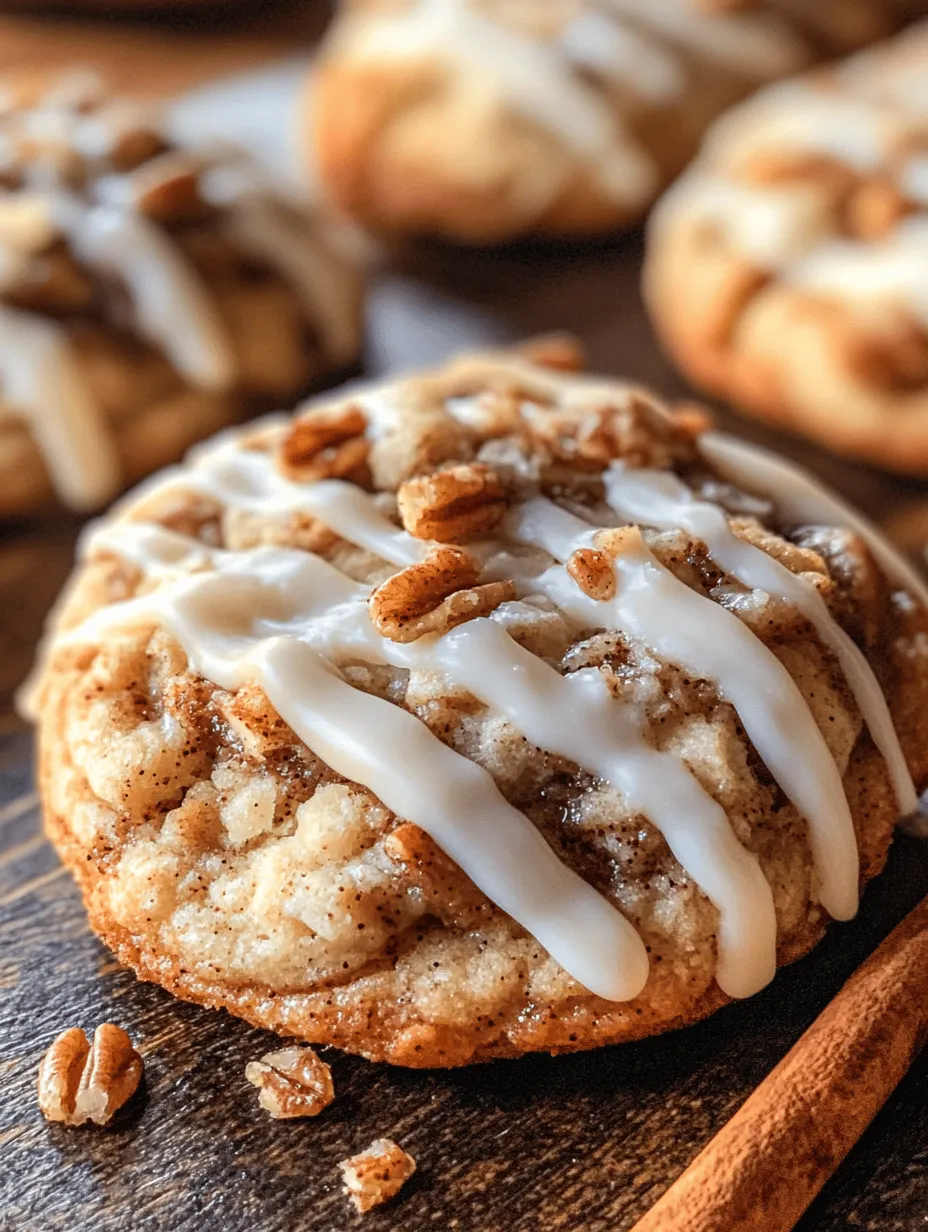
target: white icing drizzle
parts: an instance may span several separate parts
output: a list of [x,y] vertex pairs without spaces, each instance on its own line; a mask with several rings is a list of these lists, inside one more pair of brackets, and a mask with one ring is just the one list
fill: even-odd
[[[785,283],[847,304],[900,303],[923,325],[928,325],[928,296],[924,290],[928,261],[928,223],[923,215],[928,196],[923,147],[928,91],[917,88],[928,54],[928,26],[924,23],[875,51],[857,54],[827,74],[769,86],[719,119],[707,134],[698,158],[662,200],[651,223],[659,245],[675,231],[708,224],[753,266],[777,274]],[[837,161],[858,177],[877,177],[894,185],[920,212],[903,216],[877,238],[849,237],[826,189],[812,177],[765,184],[749,183],[751,161],[768,156],[773,159],[812,156]]]
[[[413,0],[404,7],[365,9],[343,15],[330,40],[335,58],[378,63],[428,58],[450,68],[457,79],[449,84],[466,95],[476,117],[507,108],[548,130],[589,163],[603,190],[619,203],[644,204],[659,185],[661,173],[650,151],[635,135],[622,114],[645,105],[666,106],[683,101],[691,78],[691,64],[713,67],[725,82],[717,106],[748,87],[799,68],[809,59],[809,48],[788,20],[767,14],[699,13],[688,0],[608,0],[598,4],[585,0],[553,10],[507,21],[506,7],[479,6],[470,0]],[[538,192],[560,190],[562,181],[539,178]],[[584,79],[591,74],[600,79],[596,86]]]
[[[391,648],[397,658],[417,657],[375,635],[367,616],[366,591],[312,554],[286,549],[263,548],[244,553],[211,553],[184,537],[128,524],[105,529],[89,542],[92,548],[119,552],[163,584],[150,594],[98,612],[72,637],[91,637],[114,626],[162,621],[185,647],[196,670],[223,687],[233,689],[256,678],[278,711],[305,743],[339,773],[370,788],[392,811],[424,828],[489,897],[525,927],[581,984],[611,1000],[628,1000],[639,994],[647,978],[648,958],[639,936],[621,914],[559,859],[526,817],[507,803],[486,771],[442,743],[423,723],[399,707],[351,687],[322,651],[364,651],[373,658]],[[208,556],[216,570],[186,574],[184,564],[200,569]],[[185,546],[194,556],[185,562]]]
[[[107,160],[121,136],[142,129],[158,129],[139,105],[121,100],[102,102],[101,88],[77,79],[50,93],[35,108],[16,110],[2,117],[0,158],[13,155],[18,140],[39,145],[21,169],[28,189],[0,195],[0,289],[16,284],[28,270],[28,260],[59,236],[67,241],[77,261],[118,283],[128,296],[133,324],[141,336],[162,351],[181,377],[197,388],[219,393],[232,389],[238,378],[238,361],[215,294],[172,237],[136,209],[140,185],[156,177],[162,161],[167,175],[179,156],[175,153],[151,159],[129,174],[104,174]],[[217,177],[224,186],[216,227],[225,229],[239,249],[257,256],[293,287],[309,321],[317,323],[325,359],[336,365],[348,362],[354,353],[356,280],[344,275],[334,239],[326,231],[321,244],[310,232],[310,221],[277,205],[271,176],[216,152],[188,160],[204,185]],[[2,358],[4,371],[17,371],[16,392],[0,390],[15,411],[28,415],[58,496],[76,509],[92,508],[111,498],[121,486],[120,469],[105,413],[82,378],[76,357],[61,358],[70,345],[64,328],[56,333],[55,361],[46,372],[24,376],[25,355],[49,354],[50,330],[32,330],[25,354]],[[90,162],[87,196],[63,188],[57,159],[62,150],[72,150]],[[21,324],[15,337],[26,337]]]
[[241,248],[258,256],[285,281],[291,285],[304,307],[308,318],[318,325],[328,351],[334,362],[347,364],[354,354],[356,342],[353,305],[357,290],[351,280],[342,278],[324,249],[306,242],[305,221],[300,223],[267,197],[248,191],[232,206],[225,224],[226,231]]
[[[516,643],[507,633],[507,606],[446,633],[402,645],[381,637],[371,625],[366,602],[369,589],[309,552],[269,547],[227,553],[135,518],[167,496],[197,491],[230,508],[276,517],[297,510],[317,517],[342,537],[400,568],[421,560],[430,547],[395,527],[364,491],[338,480],[294,485],[280,474],[270,453],[242,449],[232,436],[196,453],[189,468],[175,468],[85,539],[84,553],[115,552],[142,569],[146,582],[139,597],[101,609],[67,639],[93,639],[129,624],[164,623],[184,646],[196,670],[226,689],[255,678],[300,738],[341,774],[370,788],[395,812],[426,829],[489,897],[534,935],[578,981],[607,999],[635,997],[647,979],[648,961],[637,933],[613,906],[562,865],[528,820],[506,802],[487,773],[440,742],[419,720],[392,704],[350,687],[338,664],[363,661],[437,673],[502,715],[530,742],[579,766],[616,789],[630,811],[644,814],[663,835],[675,857],[719,911],[717,979],[729,995],[746,996],[770,980],[775,967],[776,925],[772,894],[755,856],[740,845],[724,813],[677,755],[654,748],[644,736],[643,716],[593,668],[563,675]],[[539,557],[478,545],[488,579],[501,571],[514,578],[522,595],[544,594],[578,627],[624,629],[665,659],[717,684],[785,793],[807,820],[822,904],[839,919],[857,907],[856,842],[838,770],[799,690],[777,659],[733,613],[690,589],[661,565],[640,540],[617,558],[617,596],[599,604],[583,594],[559,564],[538,567]],[[896,774],[901,803],[907,802],[894,733],[872,678],[808,584],[734,536],[720,510],[698,501],[669,476],[615,470],[608,476],[610,498],[619,511],[649,524],[682,527],[704,539],[718,564],[748,585],[780,595],[804,610],[843,664],[873,734]],[[784,475],[760,453],[713,435],[703,448],[725,471],[740,470],[748,487],[776,493],[787,516],[817,493],[832,521],[846,521],[843,509],[802,476]],[[539,497],[511,511],[503,532],[559,561],[593,540],[597,527]]]
[[688,488],[672,473],[647,470],[631,470],[615,464],[606,476],[607,501],[619,515],[636,523],[664,530],[683,529],[705,543],[714,562],[744,585],[789,603],[806,616],[824,644],[836,655],[873,738],[890,771],[901,814],[913,812],[918,800],[883,693],[866,659],[849,635],[833,620],[820,593],[805,579],[796,575],[763,550],[737,537],[720,507],[694,498]]
[[887,577],[899,587],[910,592],[919,603],[928,607],[928,586],[922,576],[876,527],[857,510],[820,484],[810,472],[777,454],[722,432],[710,432],[700,437],[700,452],[725,478],[737,485],[775,500],[780,515],[795,525],[816,524],[847,527],[864,540]]
[[[603,603],[585,596],[561,568],[551,568],[534,580],[537,586],[581,627],[620,629],[643,641],[663,658],[704,679],[714,680],[734,708],[755,748],[782,789],[809,823],[809,836],[819,880],[819,899],[834,918],[849,919],[856,912],[858,867],[856,841],[841,778],[822,735],[796,684],[779,661],[735,614],[695,592],[662,565],[640,538],[615,560],[617,587],[615,598]],[[518,541],[542,547],[558,560],[565,562],[576,549],[593,546],[596,528],[541,497],[516,509],[507,519],[507,532]]]
[[0,388],[5,403],[28,420],[32,431],[48,463],[54,485],[68,505],[77,510],[93,509],[111,498],[121,485],[121,465],[111,437],[103,424],[76,365],[65,332],[57,323],[0,305]]
[[156,226],[137,213],[101,205],[86,207],[80,202],[62,195],[55,200],[55,218],[79,261],[119,278],[131,295],[136,323],[142,335],[165,352],[179,372],[195,385],[205,389],[224,390],[234,382],[236,372],[235,361],[218,313],[202,280],[174,243]]

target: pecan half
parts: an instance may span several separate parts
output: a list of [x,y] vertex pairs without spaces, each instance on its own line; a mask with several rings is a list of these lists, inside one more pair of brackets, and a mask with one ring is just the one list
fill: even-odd
[[430,475],[415,477],[405,482],[398,491],[397,501],[404,528],[416,538],[451,543],[459,543],[470,537],[488,533],[496,525],[506,508],[505,492],[498,476],[490,467],[478,464],[462,464]]
[[429,633],[442,633],[468,620],[486,615],[504,602],[515,597],[515,589],[511,581],[498,581],[476,586],[481,566],[469,553],[453,547],[440,547],[431,552],[425,560],[409,567],[387,579],[369,597],[369,610],[372,622],[379,633],[393,641],[407,643]]
[[136,1090],[143,1072],[143,1062],[126,1032],[114,1024],[106,1023],[97,1028],[91,1045],[82,1029],[72,1028],[60,1034],[45,1054],[40,1066],[37,1085],[39,1106],[46,1119],[74,1126],[90,1122],[104,1126]]
[[286,477],[298,482],[312,482],[327,478],[342,478],[351,477],[361,470],[367,458],[370,447],[365,435],[367,424],[366,417],[359,407],[349,405],[345,407],[315,408],[305,413],[295,420],[279,448],[278,461],[279,468]]
[[259,1089],[259,1103],[275,1119],[316,1116],[334,1100],[334,1087],[330,1068],[311,1048],[294,1046],[266,1054],[257,1061],[248,1062],[245,1069],[246,1079]]
[[598,549],[583,548],[575,551],[566,563],[567,572],[586,595],[594,600],[607,601],[614,597],[616,590],[616,582],[615,573],[610,559],[606,552]]
[[416,1170],[416,1160],[391,1139],[377,1139],[364,1151],[339,1163],[343,1178],[344,1189],[358,1211],[362,1213],[393,1198]]

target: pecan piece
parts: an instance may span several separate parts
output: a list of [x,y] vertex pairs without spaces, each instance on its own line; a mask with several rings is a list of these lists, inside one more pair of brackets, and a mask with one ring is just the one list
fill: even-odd
[[566,566],[567,572],[585,594],[594,600],[607,601],[614,597],[616,590],[615,573],[609,557],[606,552],[598,549],[583,548],[575,551],[568,560]]
[[579,339],[568,333],[551,333],[530,339],[519,347],[520,353],[531,362],[543,367],[564,371],[580,371],[585,365],[585,355],[583,346]]
[[39,1069],[37,1085],[39,1106],[46,1119],[74,1126],[90,1122],[104,1126],[137,1089],[143,1072],[143,1062],[126,1032],[114,1024],[106,1023],[97,1028],[91,1045],[82,1029],[72,1028],[59,1035],[44,1056]]
[[852,236],[866,241],[878,239],[890,232],[905,215],[912,212],[915,207],[900,192],[890,179],[877,177],[861,183],[851,195],[844,208],[844,229]]
[[316,1116],[334,1100],[334,1088],[330,1068],[311,1048],[294,1046],[266,1054],[257,1061],[248,1062],[245,1069],[246,1079],[259,1089],[259,1103],[275,1119]]
[[686,439],[695,440],[702,434],[713,429],[715,425],[712,413],[706,408],[695,402],[684,402],[677,404],[671,412],[671,421],[674,428]]
[[406,481],[398,490],[397,501],[404,528],[415,537],[424,540],[437,540],[444,543],[459,543],[470,537],[487,533],[496,525],[506,508],[505,492],[498,476],[489,466],[477,464],[463,464],[425,476],[416,477]]
[[453,547],[440,547],[431,552],[426,559],[395,574],[374,590],[369,600],[369,612],[375,628],[381,635],[397,642],[410,642],[428,633],[442,633],[468,620],[486,615],[504,602],[515,597],[515,589],[511,581],[498,581],[476,586],[480,571],[480,563],[467,552]]
[[340,478],[351,477],[363,467],[369,453],[369,444],[365,435],[367,424],[365,415],[358,406],[314,408],[295,420],[280,446],[278,460],[279,469],[287,478],[299,482],[312,482],[327,478]]
[[416,1170],[416,1160],[391,1139],[382,1138],[376,1140],[364,1151],[339,1163],[343,1178],[344,1189],[358,1211],[363,1213],[395,1196]]

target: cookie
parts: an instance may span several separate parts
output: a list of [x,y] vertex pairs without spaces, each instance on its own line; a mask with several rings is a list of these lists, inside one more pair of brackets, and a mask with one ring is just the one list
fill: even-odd
[[81,886],[92,925],[123,962],[177,994],[291,1036],[407,1066],[447,1066],[541,1050],[564,1053],[677,1028],[759,988],[821,937],[829,919],[853,916],[860,887],[883,866],[896,817],[911,811],[928,778],[926,590],[874,531],[809,479],[762,451],[709,431],[691,411],[670,413],[640,387],[563,370],[572,353],[563,344],[523,354],[479,354],[395,383],[346,390],[265,425],[226,435],[123,502],[85,538],[81,563],[53,622],[33,703],[40,727],[40,782],[48,834]]
[[837,451],[893,470],[928,475],[928,312],[923,287],[928,266],[928,139],[927,134],[928,24],[922,24],[894,40],[831,69],[765,90],[721,119],[707,137],[701,155],[655,210],[650,227],[645,276],[646,295],[657,329],[682,368],[698,384],[728,398],[749,413],[812,438]]
[[0,131],[0,515],[33,513],[56,503],[81,512],[103,505],[131,481],[179,457],[191,443],[254,410],[297,398],[323,377],[354,362],[359,347],[360,275],[336,231],[321,215],[310,216],[281,195],[244,156],[173,148],[154,115],[144,106],[106,96],[94,75],[73,74],[47,89],[21,79],[7,92]]
[[466,242],[497,242],[527,235],[557,236],[608,232],[640,218],[662,188],[688,162],[705,127],[719,112],[760,85],[795,71],[821,55],[844,53],[890,31],[913,6],[859,1],[698,5],[694,0],[566,0],[540,6],[525,0],[357,0],[344,6],[328,37],[313,114],[311,145],[331,194],[344,209],[369,226],[388,232],[432,234]]

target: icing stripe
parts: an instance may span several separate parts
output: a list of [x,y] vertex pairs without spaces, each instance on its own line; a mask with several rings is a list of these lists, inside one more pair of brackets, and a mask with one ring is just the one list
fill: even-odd
[[760,548],[742,540],[733,532],[723,511],[717,505],[695,500],[684,484],[669,473],[643,470],[630,471],[615,465],[606,477],[607,501],[616,512],[634,522],[667,530],[682,528],[705,543],[713,560],[742,584],[793,605],[809,619],[821,640],[836,655],[874,741],[887,764],[902,814],[916,810],[917,796],[883,693],[868,663],[859,648],[831,616],[821,595],[807,580],[796,575]]
[[80,374],[65,331],[54,322],[0,305],[0,394],[11,409],[25,417],[46,460],[53,483],[65,503],[77,510],[91,509],[109,500],[121,485],[121,463],[109,431]]
[[[786,669],[737,616],[691,589],[664,568],[641,541],[615,560],[618,589],[614,599],[604,603],[586,597],[562,568],[550,569],[536,579],[539,589],[583,627],[621,629],[638,638],[664,658],[699,677],[717,682],[724,697],[733,705],[755,748],[789,799],[808,820],[810,842],[820,883],[820,900],[833,917],[846,920],[856,912],[858,892],[857,848],[850,812],[838,770],[805,701]],[[540,497],[513,513],[507,521],[507,531],[520,541],[542,547],[563,562],[578,548],[592,546],[596,528]]]

